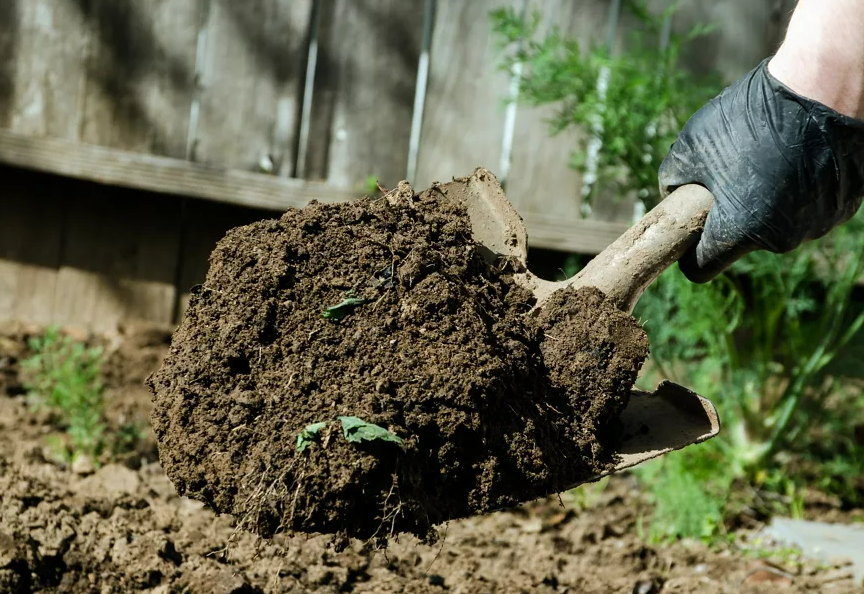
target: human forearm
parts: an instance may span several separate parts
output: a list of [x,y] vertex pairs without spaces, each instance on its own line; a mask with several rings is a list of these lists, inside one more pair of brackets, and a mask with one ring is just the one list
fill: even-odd
[[791,20],[785,40],[769,65],[770,73],[797,93],[824,104],[839,112],[849,116],[864,119],[864,0],[800,0]]

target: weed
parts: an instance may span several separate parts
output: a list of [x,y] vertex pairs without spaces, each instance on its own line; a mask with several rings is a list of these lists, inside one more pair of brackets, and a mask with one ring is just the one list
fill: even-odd
[[[675,269],[666,272],[644,295],[635,312],[643,320],[652,344],[651,362],[656,374],[686,385],[719,403],[725,431],[711,443],[722,450],[725,471],[753,486],[756,493],[768,491],[781,495],[768,505],[756,503],[763,513],[803,514],[803,503],[797,485],[806,482],[841,495],[846,501],[860,501],[861,481],[857,480],[864,465],[864,453],[855,433],[861,422],[860,400],[838,393],[838,382],[830,366],[864,325],[864,312],[855,311],[851,303],[852,288],[864,270],[864,212],[822,240],[808,243],[784,257],[767,253],[752,253],[708,285],[692,285]],[[667,475],[682,472],[693,474],[698,466],[716,467],[704,445],[668,457],[689,456],[693,463],[689,468],[668,466],[654,483],[646,481],[658,502],[671,499],[664,481],[687,481],[696,489],[702,482]],[[692,536],[696,528],[685,521],[686,509],[680,506],[681,521],[675,532]]]
[[[404,448],[404,440],[384,428],[374,424],[366,422],[355,416],[341,416],[336,419],[341,423],[343,435],[348,442],[357,443],[364,441],[384,441],[393,442]],[[299,433],[296,446],[299,453],[305,451],[312,442],[317,440],[321,430],[327,426],[328,421],[309,424]]]
[[379,185],[378,176],[373,174],[370,174],[358,185],[362,186],[362,190],[369,196],[374,196],[381,192],[381,186]]
[[296,445],[297,451],[303,453],[313,441],[317,440],[320,432],[327,424],[326,422],[319,422],[308,425],[302,430],[298,436]]
[[61,334],[58,328],[50,326],[42,336],[31,338],[28,343],[34,354],[21,363],[30,405],[35,410],[48,410],[59,416],[60,425],[64,428],[69,440],[67,449],[70,457],[85,455],[96,461],[105,446],[105,426],[103,412],[103,386],[101,378],[101,367],[103,363],[103,350],[98,347],[89,347]]
[[339,322],[361,305],[365,304],[369,300],[348,296],[343,301],[336,305],[332,306],[326,308],[322,315],[323,318],[328,319],[333,322]]
[[[492,12],[492,27],[505,54],[501,66],[510,73],[518,62],[523,67],[519,93],[520,101],[530,106],[555,105],[558,113],[549,123],[552,135],[570,128],[594,130],[602,146],[598,159],[596,179],[584,179],[590,191],[584,198],[587,205],[600,190],[612,196],[623,196],[634,191],[649,209],[660,200],[656,171],[684,122],[721,88],[717,75],[698,76],[677,67],[678,55],[687,44],[711,31],[710,26],[696,26],[685,35],[672,34],[666,44],[660,44],[663,22],[676,8],[655,16],[643,0],[626,0],[624,6],[640,26],[631,34],[626,50],[616,56],[611,55],[606,46],[598,44],[585,48],[576,39],[564,37],[557,27],[539,40],[537,34],[540,17],[536,12],[527,22],[512,6]],[[588,173],[589,136],[582,134],[571,156],[571,165],[584,174]]]
[[370,441],[376,440],[393,442],[404,448],[404,440],[387,430],[377,425],[365,422],[357,417],[351,416],[342,416],[337,418],[342,423],[343,434],[346,439],[351,442],[358,443],[365,440]]
[[696,538],[708,543],[724,533],[723,523],[728,494],[735,475],[730,472],[721,448],[711,442],[674,452],[636,469],[636,473],[645,485],[650,485],[649,497],[655,505],[647,535],[654,542],[663,542],[683,538]]

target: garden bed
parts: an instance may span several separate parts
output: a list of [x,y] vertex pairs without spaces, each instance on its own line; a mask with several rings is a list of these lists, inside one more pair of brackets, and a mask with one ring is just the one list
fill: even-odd
[[[76,474],[71,467],[52,462],[46,440],[55,430],[45,415],[34,415],[27,408],[17,365],[27,352],[22,331],[0,333],[0,592],[95,592],[106,594],[135,591],[209,593],[271,592],[312,593],[361,592],[377,593],[512,592],[651,593],[790,592],[856,592],[843,569],[801,566],[787,561],[784,569],[792,573],[792,586],[775,573],[761,572],[754,576],[781,580],[738,588],[741,582],[763,563],[728,546],[711,549],[692,542],[663,546],[646,545],[638,533],[650,511],[629,476],[614,477],[604,488],[594,487],[574,496],[546,499],[508,511],[449,523],[436,546],[421,545],[414,537],[402,536],[385,551],[375,551],[354,540],[339,554],[329,547],[330,537],[290,538],[279,534],[267,542],[238,529],[230,515],[217,516],[202,504],[179,496],[155,460],[154,439],[147,430],[133,451],[119,456],[92,473]],[[110,432],[130,422],[146,420],[152,406],[143,379],[156,368],[167,350],[168,333],[143,328],[102,341],[108,348],[106,400]]]

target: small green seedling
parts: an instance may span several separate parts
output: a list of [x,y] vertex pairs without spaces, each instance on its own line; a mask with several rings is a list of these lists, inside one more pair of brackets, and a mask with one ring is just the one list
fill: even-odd
[[370,441],[376,440],[393,442],[404,448],[404,440],[387,430],[379,426],[364,421],[357,417],[351,416],[343,416],[338,418],[342,425],[344,437],[351,442],[358,443],[365,440]]
[[103,385],[101,370],[104,360],[103,350],[98,347],[90,347],[61,333],[59,328],[53,326],[46,329],[44,335],[30,338],[28,343],[33,355],[21,362],[29,402],[33,410],[48,410],[57,415],[59,424],[68,438],[68,445],[59,457],[68,457],[70,461],[80,455],[87,456],[95,463],[108,443],[107,429],[104,416]]
[[327,424],[326,422],[321,422],[317,423],[314,423],[307,426],[299,433],[297,440],[297,450],[302,453],[314,441],[316,441],[320,432]]
[[331,321],[336,322],[341,321],[355,309],[369,300],[361,298],[347,297],[341,303],[326,308],[322,315],[322,317]]

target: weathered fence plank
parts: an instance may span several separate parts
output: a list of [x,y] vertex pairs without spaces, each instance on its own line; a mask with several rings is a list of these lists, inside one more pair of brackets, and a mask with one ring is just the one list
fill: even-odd
[[485,166],[495,173],[498,169],[503,135],[504,106],[509,84],[508,76],[495,67],[498,52],[492,39],[489,17],[490,11],[505,4],[499,0],[439,0],[436,4],[436,13],[430,53],[430,76],[420,142],[416,186],[423,189],[435,181],[447,182],[454,176],[468,175],[478,166]]
[[326,184],[201,165],[177,159],[156,156],[55,139],[31,137],[0,129],[0,163],[112,185],[161,193],[200,198],[256,208],[283,210],[291,206],[303,207],[312,199],[324,202],[340,202],[356,197],[355,193],[334,188]]
[[2,191],[2,229],[0,233],[0,319],[10,320],[14,319],[46,324],[54,322],[54,302],[57,274],[62,247],[62,225],[64,217],[64,207],[60,187],[65,180],[0,166],[0,176],[3,180]]
[[[520,213],[535,212],[565,220],[577,220],[581,218],[581,175],[570,166],[571,154],[583,132],[572,129],[565,130],[554,136],[550,136],[549,120],[561,109],[557,106],[532,107],[520,104],[516,116],[511,169],[508,177],[507,194]],[[564,0],[532,0],[528,6],[528,13],[538,9],[542,18],[537,35],[544,35],[557,26],[563,34],[574,36],[587,46],[593,41],[600,40],[605,35],[609,1],[591,0],[575,3]],[[529,227],[529,239],[533,235]]]
[[[315,96],[330,96],[331,102],[313,102],[313,130],[328,130],[327,136],[310,138],[310,145],[327,143],[325,171],[308,171],[310,176],[323,178],[336,187],[348,189],[362,188],[367,177],[373,175],[389,188],[406,177],[408,151],[417,67],[421,46],[423,21],[422,0],[333,0],[332,9],[322,14],[318,69],[322,76],[316,77]],[[310,146],[312,154],[320,153],[320,147]]]
[[297,122],[301,104],[311,0],[243,0],[207,0],[209,7],[209,16],[201,30],[206,37],[200,84],[200,119],[194,132],[193,160],[249,171],[259,171],[262,164],[284,176],[293,176]]
[[123,320],[141,320],[168,324],[172,321],[175,297],[174,285],[179,247],[180,203],[175,199],[129,191],[122,201],[113,199],[116,189],[77,181],[73,187],[76,194],[70,198],[70,207],[65,230],[67,240],[64,245],[55,301],[55,317],[67,323],[80,324],[97,330],[110,330]]
[[74,0],[79,4],[90,33],[86,62],[86,85],[83,106],[81,138],[83,142],[144,153],[181,158],[185,157],[187,128],[193,91],[198,22],[200,18],[201,0],[128,0],[124,2],[113,0]]
[[16,20],[0,21],[0,27],[15,45],[9,57],[0,56],[0,60],[15,60],[14,66],[5,68],[14,73],[9,82],[7,105],[11,112],[1,119],[6,120],[11,129],[24,134],[39,136],[47,135],[74,140],[78,140],[84,82],[84,54],[88,39],[86,22],[76,2],[65,0],[4,0],[3,4],[10,3],[3,11]]
[[[80,140],[85,143],[168,157],[184,157],[194,79],[197,33],[201,7],[199,0],[132,0],[120,3],[110,0],[75,0],[90,32],[86,60],[86,75]],[[57,315],[66,320],[105,330],[124,318],[171,323],[176,291],[174,286],[179,242],[179,201],[157,200],[163,211],[156,211],[146,197],[129,191],[123,204],[111,203],[106,187],[83,183],[76,186],[81,193],[68,203],[68,215],[64,234],[66,245],[57,277]]]
[[210,202],[201,200],[189,200],[187,205],[181,254],[179,265],[178,286],[177,322],[181,321],[188,305],[190,287],[204,282],[209,263],[209,258],[218,241],[232,228],[248,224],[254,221],[278,217],[279,213]]

